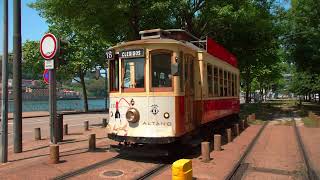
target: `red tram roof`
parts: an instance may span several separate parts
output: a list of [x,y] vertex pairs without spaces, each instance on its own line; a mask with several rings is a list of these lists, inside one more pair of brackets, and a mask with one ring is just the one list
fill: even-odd
[[212,39],[208,37],[206,39],[207,42],[206,47],[207,52],[212,55],[226,62],[235,67],[238,67],[238,62],[236,57],[222,46],[220,45]]

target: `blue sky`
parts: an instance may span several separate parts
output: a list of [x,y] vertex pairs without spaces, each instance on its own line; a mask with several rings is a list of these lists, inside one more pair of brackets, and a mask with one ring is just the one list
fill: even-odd
[[[22,42],[24,42],[27,40],[40,40],[44,33],[48,30],[48,26],[44,19],[41,18],[38,14],[38,12],[28,7],[27,4],[36,1],[34,0],[21,0],[22,15],[21,22]],[[13,31],[13,0],[8,0],[9,2],[9,51],[12,51]],[[3,0],[0,0],[0,32],[0,54],[2,54],[3,50]]]

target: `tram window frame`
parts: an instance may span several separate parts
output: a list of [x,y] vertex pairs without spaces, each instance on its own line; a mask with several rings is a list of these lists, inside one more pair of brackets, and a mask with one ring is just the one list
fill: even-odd
[[110,60],[109,63],[109,90],[111,93],[115,92],[119,92],[119,86],[120,82],[119,79],[120,81],[119,74],[119,59],[117,58],[113,60]]
[[216,66],[213,66],[213,77],[214,81],[213,86],[213,94],[215,97],[219,96],[219,73],[218,69],[220,69]]
[[165,54],[170,54],[170,73],[171,71],[171,66],[174,61],[173,56],[173,51],[169,50],[161,49],[154,49],[156,50],[151,50],[149,53],[149,60],[150,64],[149,67],[150,75],[149,73],[150,85],[150,90],[153,92],[169,92],[173,91],[174,83],[173,79],[175,78],[170,74],[168,75],[171,75],[171,86],[169,87],[153,87],[153,70],[152,66],[153,60],[152,56],[154,55]]
[[207,66],[207,84],[208,96],[211,97],[213,96],[213,78],[212,65],[208,63]]
[[224,96],[223,93],[224,95],[223,91],[224,93],[224,88],[223,90],[224,86],[223,71],[223,69],[221,68],[219,68],[219,95],[220,97]]
[[[122,78],[120,79],[122,79],[121,86],[122,92],[145,92],[146,90],[146,59],[145,57],[142,57],[138,58],[121,58],[121,74]],[[138,88],[134,87],[133,88],[131,87],[124,87],[124,78],[125,72],[124,74],[125,67],[124,67],[126,59],[127,60],[132,60],[134,59],[143,59],[144,63],[144,68],[143,66],[144,74],[144,82],[143,80],[144,85],[142,89],[142,87]]]

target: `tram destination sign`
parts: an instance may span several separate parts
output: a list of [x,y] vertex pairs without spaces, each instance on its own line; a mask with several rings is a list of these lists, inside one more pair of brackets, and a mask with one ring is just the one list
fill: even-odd
[[122,58],[133,58],[140,57],[144,57],[144,49],[131,49],[133,50],[128,50],[120,51],[119,53],[119,57]]

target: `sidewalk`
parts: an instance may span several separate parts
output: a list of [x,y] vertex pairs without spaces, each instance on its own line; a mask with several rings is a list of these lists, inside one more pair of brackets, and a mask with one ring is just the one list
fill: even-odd
[[[106,138],[106,133],[104,128],[98,127],[91,127],[91,130],[83,133],[75,133],[64,137],[64,142],[60,143],[60,164],[49,164],[49,145],[50,143],[48,139],[37,141],[24,142],[23,147],[23,152],[18,154],[14,154],[12,147],[9,147],[9,162],[5,164],[0,165],[0,172],[1,176],[0,179],[50,179],[67,172],[99,162],[102,160],[115,156],[117,154],[113,152],[108,152],[108,145],[116,143]],[[96,152],[88,152],[88,135],[95,132],[97,140],[96,144],[98,148]]]

